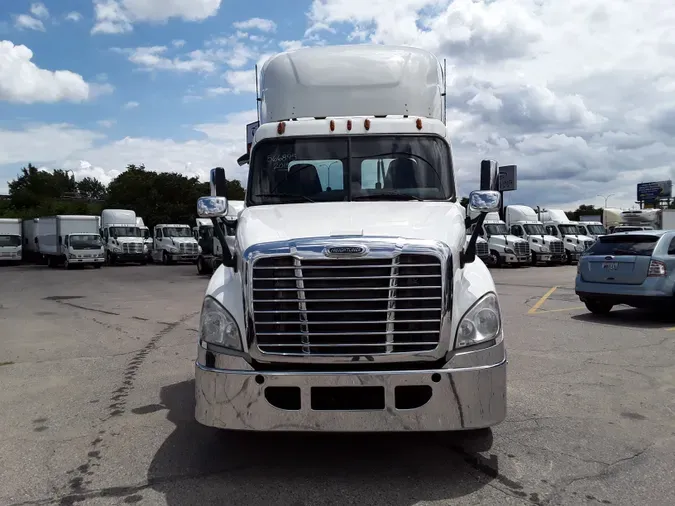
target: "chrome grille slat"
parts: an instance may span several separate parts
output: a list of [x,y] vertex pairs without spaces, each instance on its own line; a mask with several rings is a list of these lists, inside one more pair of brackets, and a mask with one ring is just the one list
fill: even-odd
[[402,253],[383,258],[366,257],[347,259],[325,258],[297,258],[288,254],[259,258],[253,262],[250,280],[251,312],[256,348],[265,355],[337,356],[407,354],[433,351],[439,346],[443,293],[441,258],[429,253]]
[[518,256],[530,255],[530,250],[529,243],[523,242],[519,242],[514,244],[514,250]]
[[476,252],[477,256],[481,257],[486,256],[489,254],[489,248],[487,243],[485,242],[477,242],[476,245]]
[[562,242],[556,241],[551,243],[550,244],[550,249],[551,253],[556,254],[562,254],[564,250],[564,246]]

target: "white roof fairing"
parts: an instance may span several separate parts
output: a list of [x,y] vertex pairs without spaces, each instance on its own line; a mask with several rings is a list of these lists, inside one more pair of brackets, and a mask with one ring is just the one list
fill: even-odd
[[427,51],[410,47],[371,45],[344,45],[306,48],[277,54],[265,62],[261,71],[260,91],[261,95],[261,122],[266,123],[297,118],[405,115],[442,120],[443,100],[443,84],[442,69],[436,57]]

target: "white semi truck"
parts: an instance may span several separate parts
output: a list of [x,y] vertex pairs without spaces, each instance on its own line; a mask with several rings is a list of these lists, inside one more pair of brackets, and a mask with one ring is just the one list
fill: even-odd
[[533,265],[541,262],[549,264],[554,263],[563,263],[566,259],[565,250],[562,240],[548,234],[545,227],[539,220],[536,212],[530,207],[522,205],[508,205],[505,210],[506,223],[512,235],[516,236],[528,241],[531,252],[531,261]]
[[22,237],[22,220],[17,218],[0,218],[0,262],[20,262],[22,259],[23,242]]
[[[482,260],[488,266],[492,261],[487,241],[480,236],[477,237],[475,246],[476,252],[476,256]],[[468,246],[472,236],[472,234],[467,232],[465,246]],[[468,231],[473,229],[471,227]]]
[[91,265],[96,268],[100,268],[105,260],[105,252],[98,228],[97,217],[88,215],[57,215],[53,216],[40,217],[37,225],[37,236],[40,254],[45,258],[49,267],[55,267],[62,264],[67,270],[76,265]]
[[143,265],[147,264],[147,257],[145,250],[144,242],[137,224],[136,215],[133,210],[119,209],[104,209],[101,214],[100,227],[105,249],[106,261],[109,265],[113,265],[119,262],[134,262]]
[[153,245],[151,254],[153,262],[161,262],[166,265],[178,262],[187,262],[196,263],[199,255],[199,245],[193,234],[191,227],[186,224],[159,224],[154,227],[153,240]]
[[[200,247],[199,257],[197,259],[197,270],[199,275],[210,274],[220,265],[222,259],[222,248],[218,239],[214,234],[213,224],[211,219],[197,218],[194,229],[194,235],[198,242]],[[225,235],[225,239],[229,249],[233,251],[235,244],[236,222],[240,213],[244,207],[244,201],[234,201],[232,200],[228,202],[228,214],[224,217]]]
[[140,234],[143,240],[146,256],[148,260],[152,260],[152,256],[153,240],[150,233],[149,227],[146,226],[142,217],[137,216],[136,221],[137,227],[139,228]]
[[[195,373],[196,421],[212,427],[259,431],[478,431],[502,422],[506,414],[506,355],[501,313],[495,284],[485,264],[475,256],[476,233],[465,247],[468,220],[458,198],[449,142],[443,118],[443,71],[435,55],[410,47],[358,45],[305,48],[272,56],[261,69],[260,124],[252,140],[245,207],[238,217],[234,247],[230,249],[221,228],[213,227],[223,246],[223,262],[210,279],[202,305]],[[497,163],[485,160],[481,164],[481,189],[470,194],[469,209],[486,213],[498,210]],[[198,199],[198,215],[221,223],[228,210],[224,169],[211,170],[211,196]]]
[[529,243],[525,240],[515,236],[511,235],[509,229],[504,221],[501,220],[498,213],[489,213],[486,217],[478,232],[480,237],[486,240],[488,244],[491,265],[501,266],[505,264],[514,266],[529,265],[531,261],[531,255]]
[[581,234],[575,223],[571,221],[563,210],[557,209],[544,209],[539,211],[539,218],[546,228],[548,234],[556,237],[563,241],[566,254],[566,262],[570,264],[578,261],[581,255],[584,251],[592,246],[595,241],[590,237]]

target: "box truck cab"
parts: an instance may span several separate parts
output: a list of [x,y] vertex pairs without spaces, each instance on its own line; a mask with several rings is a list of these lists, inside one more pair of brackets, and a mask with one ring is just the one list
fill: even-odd
[[13,218],[0,218],[0,262],[20,262],[22,258],[23,243],[22,236],[22,220]]
[[144,266],[147,262],[147,258],[144,252],[144,242],[137,224],[135,211],[122,209],[104,209],[101,214],[101,236],[103,239],[106,257],[106,261],[109,265],[113,265],[119,262],[130,262],[139,263]]
[[545,227],[538,219],[537,213],[530,206],[516,205],[511,205],[506,207],[505,213],[507,225],[512,235],[516,236],[528,241],[531,252],[531,262],[534,265],[540,262],[549,263],[560,263],[564,262],[566,258],[563,244],[561,240],[548,234]]
[[594,243],[593,239],[581,234],[575,223],[571,221],[563,210],[557,209],[544,209],[539,212],[539,219],[545,226],[549,234],[558,238],[563,241],[566,253],[566,262],[569,263],[577,262],[582,253]]
[[[197,270],[199,275],[210,274],[220,265],[222,258],[222,248],[218,239],[214,233],[213,224],[211,219],[197,218],[197,225],[194,229],[196,238],[200,247],[200,252],[197,261]],[[233,251],[235,241],[236,223],[238,216],[244,207],[244,201],[228,201],[228,210],[226,215],[223,220],[225,240],[230,250]]]
[[189,225],[185,224],[159,224],[154,227],[153,239],[152,256],[153,262],[161,262],[166,265],[178,262],[196,262],[199,254],[199,248],[197,240],[195,238]]
[[105,252],[98,228],[97,217],[88,215],[58,215],[41,217],[38,222],[38,238],[39,252],[46,260],[49,267],[55,267],[62,264],[67,270],[76,265],[91,265],[96,268],[100,268],[105,260]]
[[[238,216],[234,246],[231,250],[221,229],[213,227],[223,247],[223,262],[210,279],[202,305],[195,370],[196,420],[206,426],[257,431],[426,431],[483,429],[501,422],[506,414],[506,357],[501,313],[495,284],[485,264],[475,256],[476,234],[466,247],[467,218],[458,198],[450,147],[443,118],[443,74],[434,55],[416,48],[361,45],[307,48],[272,56],[261,70],[261,123],[254,136],[250,156],[245,208]],[[469,195],[469,208],[484,213],[499,209],[496,161],[481,162],[481,189]],[[211,196],[198,199],[198,215],[221,223],[228,210],[224,169],[211,171]]]
[[482,227],[478,230],[479,236],[487,241],[490,255],[490,262],[494,265],[499,266],[506,264],[515,266],[529,264],[531,261],[531,256],[529,243],[525,240],[511,234],[505,222],[501,220],[498,213],[489,213],[485,218]]
[[581,221],[579,222],[575,222],[582,234],[592,238],[593,240],[597,240],[598,237],[602,235],[606,235],[607,231],[605,227],[601,222],[597,221]]

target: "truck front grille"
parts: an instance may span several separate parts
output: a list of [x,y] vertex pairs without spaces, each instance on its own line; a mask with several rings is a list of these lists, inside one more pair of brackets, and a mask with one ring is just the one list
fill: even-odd
[[179,246],[179,250],[181,254],[194,255],[198,254],[198,248],[197,244],[191,243],[181,243]]
[[442,301],[442,278],[441,261],[437,256],[422,254],[401,254],[391,259],[374,258],[302,260],[289,256],[261,258],[254,263],[252,270],[253,309],[254,327],[258,349],[263,353],[281,355],[340,355],[406,354],[433,350],[439,345]]
[[489,250],[487,242],[477,242],[476,245],[476,255],[479,257],[485,257],[489,255]]
[[562,242],[560,241],[552,241],[550,244],[550,249],[552,254],[562,254],[564,251],[564,246]]
[[517,256],[526,256],[530,254],[530,250],[529,243],[527,242],[516,242],[514,245],[514,250]]
[[141,253],[143,252],[143,247],[142,243],[122,243],[122,252],[126,254],[130,254]]

